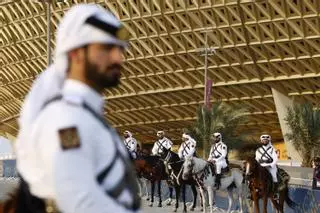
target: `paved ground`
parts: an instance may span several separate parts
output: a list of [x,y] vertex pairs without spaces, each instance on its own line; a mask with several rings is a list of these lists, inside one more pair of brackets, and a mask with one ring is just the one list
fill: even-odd
[[[174,208],[175,204],[174,201],[173,201],[171,206],[167,206],[166,203],[166,201],[163,202],[163,207],[157,207],[158,203],[159,202],[155,201],[153,207],[149,207],[149,201],[146,201],[146,197],[143,197],[142,202],[143,200],[143,213],[162,213],[166,212],[167,213],[174,212]],[[195,211],[190,211],[191,203],[187,203],[187,212],[191,212],[198,213],[202,212],[199,206],[196,207]],[[212,212],[217,213],[222,213],[226,212],[225,210],[218,208],[217,208]],[[182,203],[183,202],[179,203],[179,207],[177,212],[183,212],[183,207]],[[231,211],[232,213],[236,213],[239,211],[233,210],[235,211]],[[208,208],[207,207],[207,212],[210,212]]]

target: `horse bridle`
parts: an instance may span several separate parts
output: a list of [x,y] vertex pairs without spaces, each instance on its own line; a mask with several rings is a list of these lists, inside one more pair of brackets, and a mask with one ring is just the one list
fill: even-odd
[[[163,159],[165,166],[166,164],[169,170],[170,168],[171,172],[169,175],[171,177],[173,178],[171,179],[176,179],[176,181],[178,184],[179,186],[180,184],[179,178],[181,175],[183,170],[183,166],[181,166],[180,170],[177,176],[175,175],[173,170],[171,166],[173,164],[179,163],[185,161],[183,160],[177,161],[169,163],[168,162],[170,159],[172,155],[170,151],[168,151],[168,153],[164,160]],[[169,174],[169,171],[168,172]]]
[[181,167],[179,172],[177,176],[175,175],[173,170],[171,166],[171,164],[173,164],[178,163],[184,161],[182,160],[179,161],[170,163],[168,163],[168,168],[170,169],[171,167],[172,172],[171,170],[170,177],[171,177],[175,178],[177,183],[178,183],[179,186],[180,184],[180,183],[179,179],[183,171],[183,164]]

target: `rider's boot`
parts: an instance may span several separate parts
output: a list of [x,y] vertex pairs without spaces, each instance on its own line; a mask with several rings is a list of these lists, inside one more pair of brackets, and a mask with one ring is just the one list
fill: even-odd
[[217,174],[216,177],[215,182],[215,186],[217,190],[220,188],[221,184],[221,174]]

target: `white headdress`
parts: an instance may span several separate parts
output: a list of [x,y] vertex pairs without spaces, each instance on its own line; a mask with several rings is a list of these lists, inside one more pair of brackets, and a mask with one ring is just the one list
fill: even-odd
[[129,131],[127,130],[123,133],[126,134],[130,137],[132,137],[132,133]]
[[214,137],[219,139],[219,142],[222,141],[222,137],[221,133],[217,132],[213,133],[213,135]]
[[100,43],[113,44],[126,47],[127,43],[126,41],[119,39],[118,32],[122,29],[121,24],[118,19],[109,12],[105,10],[101,7],[93,4],[79,4],[72,7],[64,16],[57,30],[57,34],[55,56],[55,60],[53,64],[48,67],[45,71],[40,74],[33,84],[31,90],[27,95],[21,110],[19,120],[18,120],[20,129],[16,144],[19,145],[27,142],[25,138],[23,139],[24,133],[29,134],[33,123],[43,106],[43,104],[60,93],[65,79],[68,62],[67,53],[72,50],[91,43]]
[[183,138],[190,139],[191,137],[191,136],[185,133],[183,133],[182,136]]

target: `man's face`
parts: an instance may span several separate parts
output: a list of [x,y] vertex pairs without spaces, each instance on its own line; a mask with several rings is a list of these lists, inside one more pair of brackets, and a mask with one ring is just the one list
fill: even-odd
[[85,74],[86,80],[99,90],[106,88],[114,87],[118,85],[120,81],[122,64],[123,60],[123,49],[119,46],[103,44],[92,44],[87,46],[85,62]]
[[262,139],[261,142],[262,144],[267,145],[269,142],[269,140],[267,139]]
[[125,132],[124,133],[124,138],[129,138],[129,133]]
[[160,139],[162,139],[164,136],[164,134],[162,133],[157,133],[157,137]]
[[219,136],[215,136],[213,133],[211,136],[211,139],[212,143],[216,143],[219,142]]

